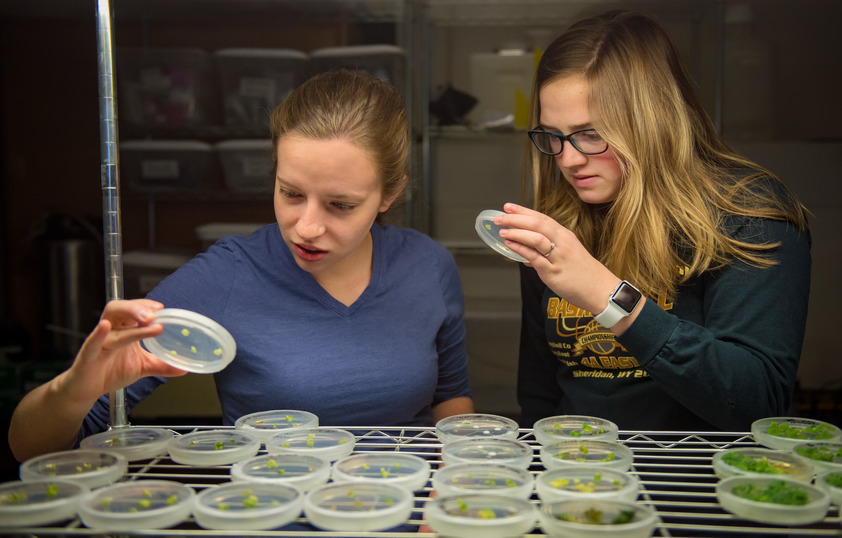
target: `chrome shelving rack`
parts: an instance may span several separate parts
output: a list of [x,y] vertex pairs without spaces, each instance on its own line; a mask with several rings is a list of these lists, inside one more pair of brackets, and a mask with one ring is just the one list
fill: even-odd
[[[717,501],[713,488],[718,480],[712,469],[712,457],[718,451],[734,447],[757,446],[749,433],[620,431],[620,441],[633,450],[634,460],[631,472],[639,477],[642,486],[638,502],[655,506],[660,520],[652,536],[670,537],[801,536],[842,536],[842,519],[839,507],[832,505],[823,521],[812,525],[787,527],[763,524],[740,519],[725,511]],[[358,433],[355,453],[387,450],[418,455],[430,461],[434,474],[442,463],[439,454],[441,446],[432,428],[354,428],[348,428]],[[131,463],[125,480],[160,479],[177,481],[188,485],[198,491],[228,482],[230,466],[196,467],[177,464],[166,458]],[[303,516],[289,526],[270,531],[248,531],[248,536],[326,536],[399,537],[405,536],[432,537],[436,535],[423,526],[423,508],[432,490],[429,480],[427,486],[416,494],[414,510],[408,523],[397,530],[357,533],[323,532],[309,525]],[[20,529],[0,529],[0,535],[33,536],[103,536],[103,532],[85,528],[77,518],[57,526]],[[119,532],[120,536],[242,536],[242,531],[204,531],[190,518],[175,528],[159,530],[146,530],[133,533]],[[544,470],[538,456],[538,445],[529,429],[520,430],[520,439],[534,448],[535,457],[529,471],[536,475]],[[181,434],[212,427],[178,426],[171,429]],[[536,527],[528,536],[542,536],[541,527]],[[532,501],[538,503],[538,497],[533,494]]]

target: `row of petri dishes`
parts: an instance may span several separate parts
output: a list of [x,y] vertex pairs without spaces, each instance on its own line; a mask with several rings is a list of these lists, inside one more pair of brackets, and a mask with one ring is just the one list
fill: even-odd
[[[0,511],[9,510],[4,525],[22,526],[51,523],[78,516],[87,527],[116,531],[166,528],[180,524],[192,514],[198,526],[209,529],[254,530],[281,528],[303,515],[318,529],[338,531],[375,531],[406,524],[413,510],[423,510],[425,523],[440,534],[466,536],[518,536],[530,531],[538,522],[547,535],[585,536],[610,524],[614,531],[631,536],[650,536],[658,520],[653,507],[636,502],[640,489],[638,477],[632,473],[633,452],[619,441],[616,424],[594,417],[570,416],[549,417],[533,425],[543,471],[530,473],[535,449],[518,438],[518,426],[508,418],[479,414],[450,417],[436,424],[442,463],[433,473],[428,459],[412,454],[390,451],[356,452],[356,436],[348,430],[318,427],[318,418],[308,412],[283,410],[258,413],[238,419],[235,429],[205,430],[178,436],[168,429],[124,428],[86,438],[82,449],[38,457],[21,465],[21,481],[0,486]],[[724,508],[743,518],[782,524],[804,524],[823,519],[831,499],[839,505],[841,488],[830,481],[842,471],[842,433],[834,426],[801,419],[778,418],[756,423],[752,433],[759,444],[772,447],[722,450],[713,457],[713,468],[722,479],[716,493]],[[121,483],[128,462],[168,455],[176,463],[191,466],[230,465],[231,482],[199,491],[175,481],[139,479]],[[775,486],[787,491],[799,490],[807,501],[784,505],[749,499],[734,492]],[[430,482],[434,493],[420,505],[413,492],[422,492]],[[814,468],[821,471],[813,487]],[[541,503],[529,501],[535,492]]]

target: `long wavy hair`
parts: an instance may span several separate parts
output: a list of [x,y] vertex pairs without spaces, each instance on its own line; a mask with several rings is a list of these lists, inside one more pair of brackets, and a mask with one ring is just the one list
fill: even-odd
[[401,94],[393,85],[365,72],[340,69],[315,75],[296,88],[271,114],[270,128],[273,151],[273,162],[277,167],[277,148],[279,140],[288,133],[316,140],[345,139],[367,153],[373,161],[381,179],[384,198],[401,195],[406,187],[409,170],[410,144],[407,115]]
[[735,153],[720,136],[697,98],[669,33],[650,16],[623,11],[614,11],[576,23],[547,48],[539,62],[531,96],[530,125],[539,125],[540,112],[539,92],[545,85],[566,76],[580,76],[587,82],[589,110],[593,126],[615,151],[624,176],[617,200],[607,206],[582,203],[572,186],[562,178],[554,158],[540,153],[532,144],[527,144],[523,176],[523,196],[533,195],[533,208],[549,215],[574,232],[587,249],[617,275],[632,282],[650,297],[674,298],[676,287],[692,276],[738,261],[765,268],[776,263],[771,255],[777,245],[749,243],[730,236],[724,228],[729,215],[784,220],[803,230],[807,227],[805,210],[788,188],[769,171]]

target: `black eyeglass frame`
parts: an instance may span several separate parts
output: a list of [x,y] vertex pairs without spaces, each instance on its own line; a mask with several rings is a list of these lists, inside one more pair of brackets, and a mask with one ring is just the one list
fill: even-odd
[[[572,132],[568,135],[556,132],[540,129],[532,129],[527,132],[530,139],[538,150],[544,154],[553,156],[561,154],[564,148],[564,142],[569,141],[570,143],[576,150],[585,155],[598,155],[604,153],[608,150],[608,143],[605,141],[605,147],[603,150],[596,152],[588,152],[581,149],[572,137],[577,134],[590,131],[595,132],[597,131],[593,127]],[[557,137],[561,142],[560,150],[555,153],[546,151],[535,141],[535,136],[539,134],[545,134]]]

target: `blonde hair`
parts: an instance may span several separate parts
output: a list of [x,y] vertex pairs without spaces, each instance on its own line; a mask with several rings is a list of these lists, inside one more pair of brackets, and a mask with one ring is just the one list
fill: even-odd
[[724,228],[730,215],[788,221],[803,231],[807,226],[803,207],[788,188],[769,171],[733,152],[720,136],[701,105],[680,62],[678,53],[667,31],[649,16],[622,11],[614,11],[578,22],[546,48],[538,67],[531,97],[530,125],[538,125],[540,116],[539,92],[546,84],[567,76],[582,76],[589,90],[589,109],[593,125],[614,151],[623,172],[623,182],[616,200],[606,207],[582,203],[572,186],[562,178],[554,158],[541,153],[528,143],[523,176],[524,195],[532,190],[533,206],[572,230],[587,249],[617,275],[634,283],[647,295],[674,299],[676,286],[693,276],[739,260],[762,268],[776,263],[768,254],[778,245],[750,243],[731,237]]
[[367,153],[374,163],[382,182],[382,192],[385,198],[402,194],[408,177],[410,145],[407,116],[401,95],[393,85],[365,72],[342,69],[318,74],[306,81],[292,92],[271,114],[270,126],[274,163],[277,167],[277,144],[284,135],[292,134],[316,140],[333,139],[346,139]]

